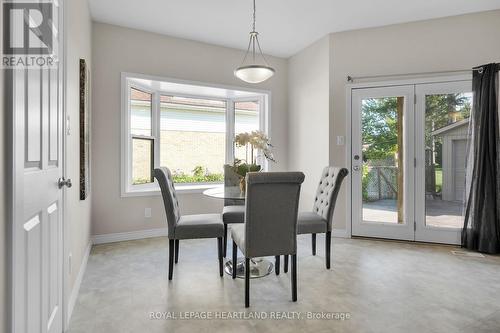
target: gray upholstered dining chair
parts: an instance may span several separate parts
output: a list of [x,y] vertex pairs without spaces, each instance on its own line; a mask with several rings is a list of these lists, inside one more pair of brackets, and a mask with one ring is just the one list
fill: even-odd
[[[304,174],[300,172],[252,172],[247,174],[245,223],[232,226],[231,235],[233,240],[232,263],[236,268],[237,254],[237,248],[241,250],[245,258],[245,307],[249,307],[249,292],[250,268],[250,259],[256,257],[275,256],[278,263],[280,255],[292,255],[292,301],[297,301],[297,264],[296,260],[297,242],[297,216],[301,185],[304,180]],[[233,269],[232,279],[236,278],[236,269]]]
[[[320,179],[315,198],[312,211],[306,212],[300,212],[298,216],[298,234],[312,234],[312,254],[316,256],[316,233],[325,233],[325,246],[326,268],[330,270],[331,252],[331,234],[332,230],[333,214],[338,194],[344,179],[348,174],[347,168],[341,168],[329,166],[324,168]],[[288,256],[284,257],[284,271],[288,272]]]
[[[224,207],[222,213],[222,218],[224,225],[223,248],[223,257],[226,258],[227,246],[227,242],[228,224],[237,223],[243,223],[245,210],[244,200],[224,199]],[[240,179],[238,174],[235,173],[231,166],[226,164],[224,167],[224,186],[239,186]]]
[[189,215],[181,216],[178,202],[171,173],[168,168],[163,167],[154,169],[154,176],[157,180],[161,190],[168,226],[169,250],[169,266],[168,279],[172,281],[173,273],[174,253],[175,255],[175,263],[178,263],[179,247],[179,240],[188,239],[217,238],[218,246],[219,274],[223,276],[222,242],[223,232],[223,223],[220,214],[207,214]]

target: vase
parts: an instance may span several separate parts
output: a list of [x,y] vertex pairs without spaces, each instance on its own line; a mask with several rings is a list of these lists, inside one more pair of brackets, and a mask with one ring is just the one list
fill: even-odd
[[241,178],[239,184],[240,189],[241,193],[245,193],[246,191],[246,180],[245,178]]

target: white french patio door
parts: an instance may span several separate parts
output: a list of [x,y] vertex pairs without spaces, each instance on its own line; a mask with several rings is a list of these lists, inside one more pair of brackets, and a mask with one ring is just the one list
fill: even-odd
[[472,104],[471,80],[438,83],[418,84],[373,88],[353,89],[351,97],[352,113],[352,201],[352,236],[359,236],[454,244],[458,244],[463,223],[463,204],[465,188],[465,162],[468,134],[468,120]]
[[414,183],[414,101],[414,89],[413,85],[377,88],[355,89],[352,94],[352,235],[357,236],[410,240],[414,240],[414,207],[413,203]]
[[472,103],[472,90],[471,81],[457,81],[442,83],[420,84],[415,87],[416,108],[415,118],[416,134],[415,139],[416,165],[415,176],[416,174],[415,217],[416,224],[415,241],[435,242],[450,244],[459,244],[464,220],[463,214],[465,186],[465,169],[469,119]]

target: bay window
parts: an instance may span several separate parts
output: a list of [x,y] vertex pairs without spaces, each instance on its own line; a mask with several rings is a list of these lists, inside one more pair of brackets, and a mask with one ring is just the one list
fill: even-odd
[[257,131],[267,132],[266,112],[268,96],[265,92],[254,92],[196,85],[133,78],[122,74],[122,195],[147,195],[159,191],[153,176],[153,169],[158,166],[167,167],[171,170],[177,190],[198,190],[224,182],[224,164],[232,164],[235,159],[248,161],[250,154],[244,147],[235,147],[234,136],[239,133]]

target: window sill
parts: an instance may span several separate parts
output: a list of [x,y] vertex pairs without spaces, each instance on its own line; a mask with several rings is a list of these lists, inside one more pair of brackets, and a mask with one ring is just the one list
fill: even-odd
[[[176,184],[175,187],[176,193],[181,194],[201,194],[206,190],[212,188],[223,185],[221,183],[215,183],[211,184]],[[121,197],[135,197],[154,196],[158,196],[162,194],[157,186],[153,186],[149,188],[135,189],[127,189],[126,191],[122,191]]]

